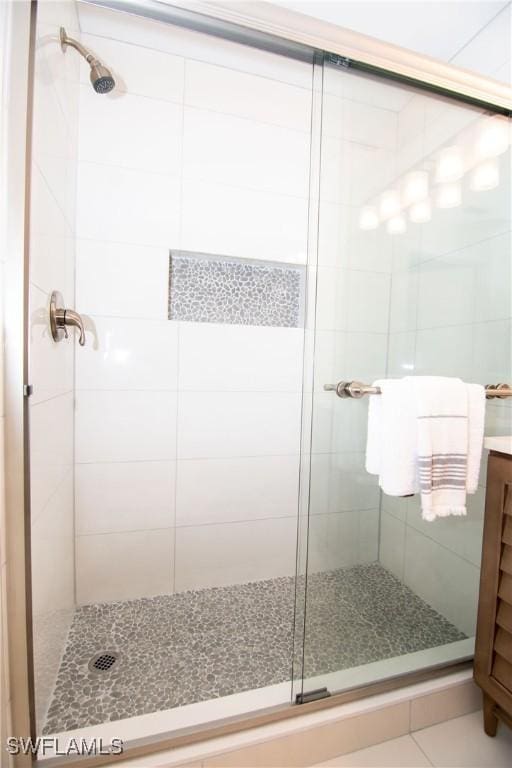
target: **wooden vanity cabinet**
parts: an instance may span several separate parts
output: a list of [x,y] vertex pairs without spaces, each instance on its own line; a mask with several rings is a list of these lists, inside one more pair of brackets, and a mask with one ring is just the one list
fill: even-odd
[[484,730],[490,737],[495,735],[499,718],[512,728],[512,455],[491,451],[488,464],[482,559],[474,667],[474,679],[484,693]]

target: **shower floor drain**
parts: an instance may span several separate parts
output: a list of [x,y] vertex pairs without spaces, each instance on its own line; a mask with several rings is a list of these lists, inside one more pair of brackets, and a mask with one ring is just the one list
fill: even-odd
[[110,671],[118,659],[119,654],[115,651],[104,651],[94,655],[89,662],[88,666],[91,671],[98,673],[102,673]]

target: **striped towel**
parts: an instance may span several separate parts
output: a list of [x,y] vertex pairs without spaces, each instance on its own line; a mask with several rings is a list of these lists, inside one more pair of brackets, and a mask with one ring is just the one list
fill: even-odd
[[[410,384],[415,405],[417,424],[417,466],[423,519],[430,521],[438,517],[466,514],[466,492],[476,490],[483,439],[483,427],[485,400],[483,387],[476,385],[467,385],[459,379],[440,377],[407,377]],[[468,464],[472,475],[468,477]],[[470,415],[473,425],[470,429]]]

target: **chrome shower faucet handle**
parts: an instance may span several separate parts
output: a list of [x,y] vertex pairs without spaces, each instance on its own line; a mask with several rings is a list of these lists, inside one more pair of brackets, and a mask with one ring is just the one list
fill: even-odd
[[57,291],[53,291],[50,300],[50,308],[49,312],[50,318],[50,327],[53,339],[57,342],[68,337],[67,327],[75,327],[79,329],[79,345],[84,346],[86,341],[83,321],[79,313],[73,310],[64,308],[64,303],[62,295]]

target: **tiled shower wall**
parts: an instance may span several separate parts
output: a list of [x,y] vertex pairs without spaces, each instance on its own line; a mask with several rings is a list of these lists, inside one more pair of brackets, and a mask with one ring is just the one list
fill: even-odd
[[75,212],[78,123],[78,59],[73,53],[62,54],[58,40],[59,25],[65,25],[70,36],[78,34],[78,21],[74,4],[44,2],[38,4],[35,70],[31,192],[30,326],[29,373],[33,391],[30,401],[31,533],[32,551],[32,604],[34,628],[35,686],[37,718],[41,725],[54,683],[74,606],[73,435],[74,342],[72,338],[59,344],[53,343],[48,328],[48,303],[51,290],[60,290],[68,307],[74,307]]
[[122,599],[294,574],[295,563],[303,334],[302,328],[190,322],[167,320],[169,250],[298,265],[306,264],[311,92],[311,65],[139,18],[86,7],[80,11],[84,42],[113,68],[118,86],[111,96],[101,98],[92,91],[84,67],[80,92],[80,123],[77,242],[77,308],[90,317],[87,347],[76,349],[76,570],[78,603]]
[[392,258],[391,244],[375,232],[369,236],[358,229],[359,206],[395,165],[398,110],[381,84],[342,69],[327,66],[324,71],[318,257],[318,279],[316,301],[313,411],[308,568],[318,570],[375,561],[378,557],[379,491],[375,478],[367,474],[364,467],[366,434],[367,400],[342,401],[332,392],[323,391],[324,384],[344,380],[372,381],[385,373]]
[[[472,192],[464,179],[462,207],[435,212],[431,223],[411,225],[407,234],[394,237],[388,372],[391,377],[410,373],[455,376],[483,384],[510,381],[512,367],[511,320],[512,279],[510,268],[511,236],[510,153],[500,157],[500,184],[492,191]],[[449,518],[429,523],[421,520],[418,498],[402,499],[382,495],[380,561],[431,605],[467,634],[474,634],[478,591],[485,490],[486,456],[484,456],[478,493],[468,498],[468,517]],[[412,98],[398,114],[399,162],[404,169],[429,153],[429,144],[462,144],[460,131],[472,121],[471,110],[422,95]],[[478,60],[488,68],[485,74],[510,83],[510,6],[506,7],[453,61],[462,67]],[[486,435],[511,434],[512,403],[489,401],[486,406]]]

